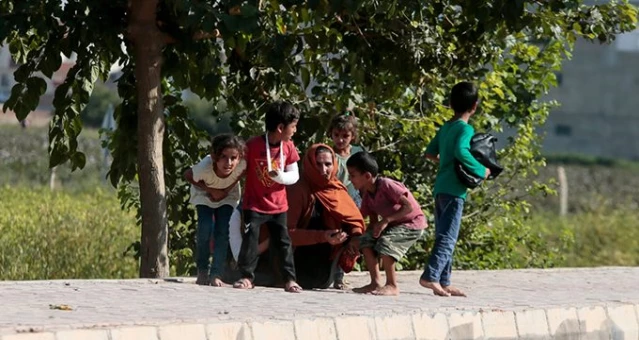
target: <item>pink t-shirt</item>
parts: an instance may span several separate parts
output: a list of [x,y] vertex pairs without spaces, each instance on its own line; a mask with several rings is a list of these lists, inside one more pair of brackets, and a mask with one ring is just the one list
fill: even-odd
[[409,229],[420,230],[427,227],[427,222],[420,206],[410,191],[400,182],[387,178],[379,177],[376,182],[376,192],[373,194],[369,192],[365,192],[362,199],[361,212],[364,217],[375,214],[383,218],[392,215],[401,209],[400,198],[403,196],[407,198],[410,203],[412,208],[412,212],[397,220],[392,222],[388,227],[403,225]]
[[[268,169],[266,147],[266,139],[264,135],[251,138],[246,144],[247,148],[246,154],[247,170],[245,188],[243,199],[243,208],[257,212],[267,214],[278,214],[288,211],[288,207],[287,196],[285,186],[274,181],[268,174]],[[282,147],[270,147],[271,165],[273,170],[280,169],[280,152],[283,152],[283,161],[284,167],[299,161],[300,157],[292,141],[282,142]]]

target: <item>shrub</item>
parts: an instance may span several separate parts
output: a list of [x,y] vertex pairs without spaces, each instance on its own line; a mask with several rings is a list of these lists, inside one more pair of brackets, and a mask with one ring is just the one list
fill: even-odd
[[[40,186],[49,185],[51,171],[49,164],[47,150],[49,140],[46,128],[31,127],[24,129],[17,126],[0,126],[0,178],[0,186],[6,184],[32,186]],[[96,186],[107,187],[105,178],[107,167],[104,162],[104,157],[97,130],[84,129],[78,141],[78,149],[86,154],[86,165],[84,169],[78,170],[72,172],[69,164],[60,165],[56,169],[55,184],[56,188],[71,189],[75,191],[82,191],[87,190],[92,192]]]
[[[569,215],[562,218],[552,214],[537,214],[530,222],[531,227],[541,231],[549,242],[555,245],[564,243],[559,247],[565,255],[563,266],[572,267],[617,266],[639,266],[639,214],[636,210],[625,207],[617,207],[612,210],[610,206],[602,205],[599,210]],[[566,244],[560,239],[562,235],[567,235],[573,241]]]
[[99,188],[92,193],[71,194],[62,192],[53,192],[44,188],[4,186],[0,188],[0,232],[0,280],[69,279],[114,278],[132,278],[137,276],[138,265],[132,256],[124,255],[130,244],[138,238],[139,232],[134,216],[121,211],[116,197],[112,191],[106,191]]

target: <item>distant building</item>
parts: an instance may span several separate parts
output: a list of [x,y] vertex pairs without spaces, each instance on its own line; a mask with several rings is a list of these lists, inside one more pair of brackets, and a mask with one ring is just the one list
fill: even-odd
[[543,151],[547,154],[580,154],[603,157],[639,160],[639,91],[639,29],[635,31],[621,35],[611,44],[592,43],[584,40],[576,41],[572,59],[564,62],[561,72],[557,74],[558,87],[551,90],[547,98],[556,100],[562,105],[551,113],[543,129],[545,136]]

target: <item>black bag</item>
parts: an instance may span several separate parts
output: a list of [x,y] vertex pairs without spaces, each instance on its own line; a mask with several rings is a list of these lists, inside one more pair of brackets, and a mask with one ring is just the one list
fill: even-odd
[[[503,171],[503,167],[497,162],[496,145],[495,145],[498,140],[496,137],[488,133],[477,133],[471,138],[470,145],[470,151],[474,158],[481,164],[490,169],[491,173],[487,179],[494,179]],[[471,189],[478,187],[485,179],[476,176],[469,171],[457,160],[455,160],[455,171],[461,183],[468,188]]]

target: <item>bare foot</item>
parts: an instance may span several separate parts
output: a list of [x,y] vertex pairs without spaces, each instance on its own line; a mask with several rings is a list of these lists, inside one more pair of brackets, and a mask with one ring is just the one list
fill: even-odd
[[224,284],[222,280],[216,277],[212,279],[211,278],[210,284],[211,286],[218,287],[222,287],[223,285]]
[[302,287],[294,281],[290,281],[288,282],[287,282],[284,289],[286,292],[295,293],[301,293],[302,291]]
[[248,279],[246,278],[242,278],[234,283],[233,287],[237,289],[253,289],[254,287],[253,283]]
[[347,287],[348,283],[344,280],[336,280],[333,285],[334,289],[341,290],[345,290]]
[[370,293],[376,290],[381,287],[380,285],[374,282],[372,282],[367,285],[362,287],[352,289],[354,290],[352,291],[356,293],[365,294]]
[[458,288],[451,286],[443,286],[442,288],[452,296],[466,297],[467,296],[463,291]]
[[398,287],[394,285],[386,285],[384,286],[379,288],[370,293],[370,294],[381,296],[395,296],[399,295],[399,291],[400,292]]
[[451,294],[445,290],[444,290],[440,284],[436,282],[432,282],[421,279],[420,280],[419,282],[422,287],[429,289],[431,289],[435,295],[440,296],[449,297]]

